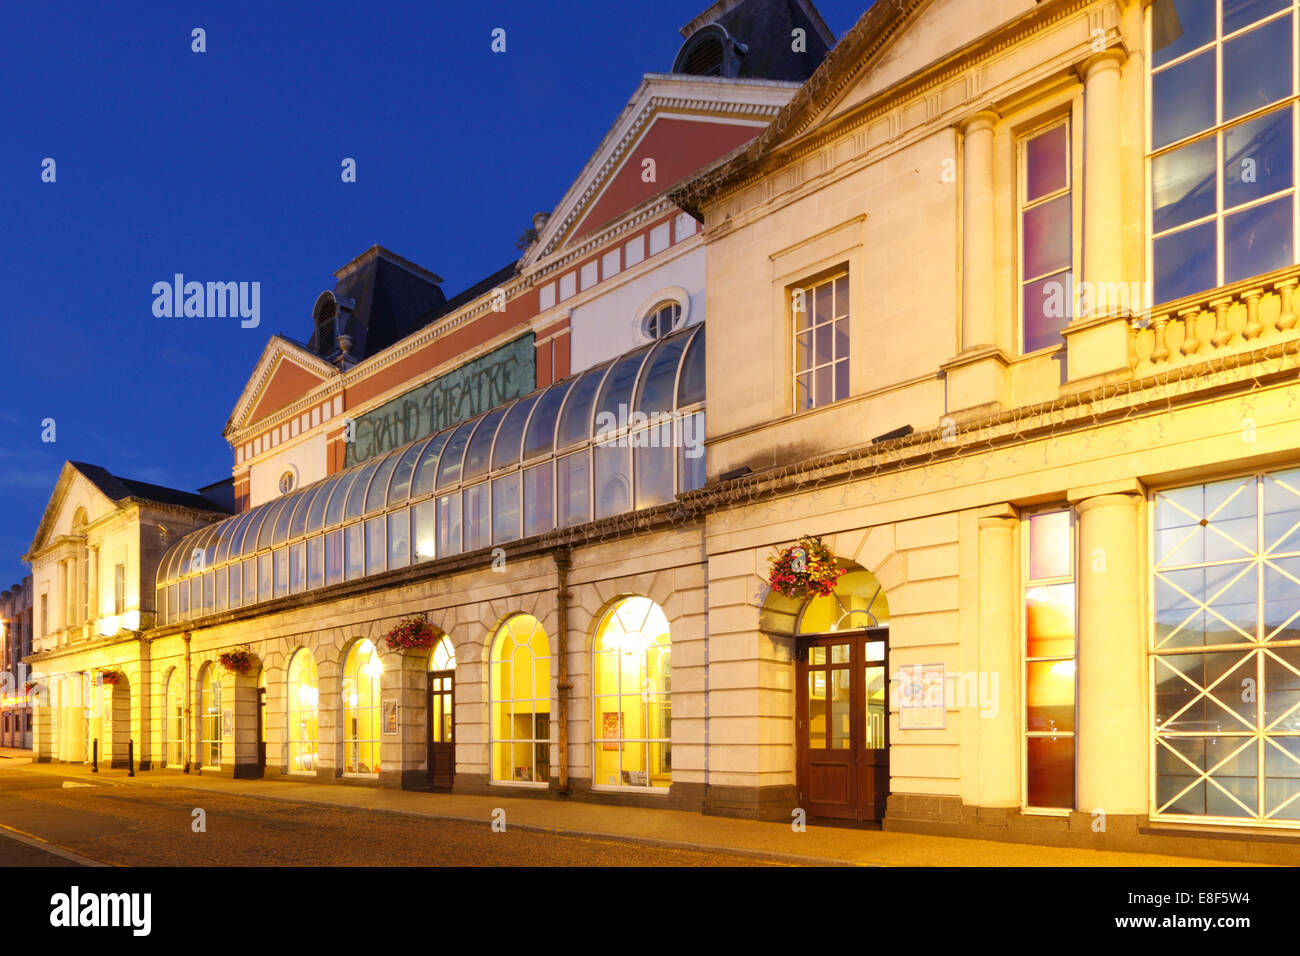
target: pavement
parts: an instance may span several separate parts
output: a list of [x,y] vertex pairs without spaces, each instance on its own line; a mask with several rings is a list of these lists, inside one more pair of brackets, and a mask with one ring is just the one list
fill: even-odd
[[[819,865],[985,867],[1225,867],[1239,864],[1188,857],[1034,845],[809,824],[804,832],[795,831],[790,824],[726,818],[679,810],[612,806],[582,801],[432,793],[302,782],[284,779],[242,780],[152,770],[129,778],[127,771],[102,768],[96,775],[87,766],[32,763],[30,752],[0,749],[0,769],[34,775],[54,775],[65,778],[64,788],[83,780],[130,787],[184,789],[302,805],[367,811],[487,826],[503,809],[508,829],[742,856],[775,863]],[[5,836],[15,835],[0,821]],[[58,848],[46,843],[44,849],[52,852]]]

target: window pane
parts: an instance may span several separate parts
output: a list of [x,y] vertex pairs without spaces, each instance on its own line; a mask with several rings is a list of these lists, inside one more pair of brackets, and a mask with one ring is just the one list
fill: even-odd
[[704,442],[705,421],[704,412],[697,412],[680,419],[677,425],[680,436],[678,444],[680,450],[679,459],[679,490],[683,492],[695,490],[703,487],[706,481],[705,465],[706,461]]
[[590,513],[589,494],[590,477],[588,453],[584,451],[556,460],[557,493],[559,510],[558,525],[564,527],[583,523],[589,520]]
[[1223,121],[1227,121],[1286,97],[1292,90],[1291,65],[1292,42],[1291,17],[1283,17],[1226,42],[1223,46]]
[[342,475],[332,494],[327,507],[324,526],[328,527],[339,524],[343,521],[345,504],[351,485],[355,480],[357,475],[355,471]]
[[326,507],[332,492],[339,479],[335,478],[324,482],[312,501],[309,512],[307,526],[307,531],[316,531],[321,529],[324,520]]
[[412,479],[410,497],[413,498],[433,492],[436,473],[440,458],[440,453],[452,431],[448,430],[433,437],[422,452]]
[[243,606],[250,606],[258,601],[258,584],[257,561],[251,558],[242,562],[243,598]]
[[262,553],[257,559],[258,602],[263,602],[271,599],[273,591],[272,556],[268,553]]
[[463,424],[451,435],[441,456],[438,467],[437,488],[440,490],[455,484],[461,480],[461,471],[465,449],[473,430],[477,425],[477,421],[471,421]]
[[236,563],[230,566],[228,570],[229,598],[229,606],[233,609],[243,605],[242,564]]
[[604,382],[596,408],[596,429],[603,417],[606,421],[610,415],[617,421],[626,420],[630,411],[634,386],[639,372],[649,351],[641,350],[620,360],[616,363]]
[[473,551],[490,545],[489,526],[490,515],[489,508],[489,487],[486,482],[464,489],[464,520],[463,531],[465,551]]
[[1027,729],[1031,732],[1043,732],[1047,731],[1070,732],[1074,731],[1075,695],[1075,664],[1073,660],[1033,662],[1027,663]]
[[796,410],[806,410],[813,407],[812,384],[811,372],[796,376],[795,390]]
[[412,508],[413,528],[412,532],[415,546],[415,561],[431,560],[436,554],[435,541],[435,503],[433,499],[429,499]]
[[492,470],[513,464],[519,460],[523,433],[528,416],[541,393],[536,393],[516,402],[509,410],[499,428],[493,453]]
[[1156,303],[1164,303],[1203,291],[1216,285],[1217,265],[1215,243],[1216,223],[1210,222],[1155,240],[1153,246],[1154,296]]
[[289,549],[281,547],[273,552],[274,559],[273,563],[274,593],[275,598],[283,597],[289,593]]
[[595,463],[595,518],[601,518],[622,513],[631,509],[630,449],[613,445],[598,445],[593,448]]
[[[1215,39],[1215,0],[1162,0],[1152,6],[1152,30],[1153,66],[1158,67]],[[1232,4],[1236,0],[1225,0]]]
[[554,529],[553,463],[547,462],[540,465],[529,468],[524,471],[523,517],[525,538]]
[[1071,809],[1074,805],[1074,783],[1075,745],[1073,737],[1035,737],[1028,739],[1027,781],[1028,803],[1031,807]]
[[1247,26],[1272,13],[1277,12],[1290,5],[1290,0],[1223,0],[1223,31],[1226,36],[1243,27]]
[[301,495],[296,495],[287,499],[277,516],[273,544],[282,544],[288,537],[291,518],[300,500]]
[[461,477],[461,481],[469,481],[481,477],[487,473],[489,464],[492,445],[496,435],[497,427],[505,413],[506,408],[499,408],[490,412],[482,418],[467,447]]
[[366,555],[365,562],[366,574],[374,574],[384,570],[386,553],[385,538],[386,520],[383,515],[368,519],[365,523],[365,543]]
[[349,491],[346,501],[344,520],[358,517],[363,513],[365,498],[370,482],[381,462],[376,460],[363,467],[358,473],[357,477]]
[[330,585],[343,581],[343,533],[340,529],[325,534],[325,555],[326,583]]
[[556,417],[572,383],[572,380],[554,385],[543,394],[529,422],[524,443],[523,458],[526,460],[551,451],[554,444]]
[[561,448],[590,437],[592,409],[596,394],[608,366],[601,366],[584,374],[571,389],[560,418],[557,432],[556,447]]
[[307,589],[314,589],[324,586],[324,538],[320,535],[307,540]]
[[1224,201],[1225,209],[1290,188],[1293,182],[1292,108],[1288,106],[1227,130],[1224,134]]
[[387,568],[392,569],[406,567],[410,562],[410,521],[408,509],[402,509],[388,516],[388,557]]
[[661,429],[650,429],[637,435],[648,436],[646,448],[634,446],[634,458],[636,489],[636,507],[640,509],[671,501],[674,496],[674,449],[672,445],[670,428],[668,441],[659,440]]
[[1061,124],[1028,140],[1026,144],[1026,202],[1032,202],[1069,186],[1068,127]]
[[394,470],[389,486],[387,504],[395,504],[408,498],[410,494],[411,481],[420,455],[428,444],[427,440],[414,442],[401,457]]
[[1029,520],[1029,544],[1030,564],[1029,575],[1032,580],[1038,580],[1070,576],[1072,551],[1071,516],[1068,510],[1032,515]]
[[1071,266],[1072,244],[1071,217],[1071,195],[1067,194],[1025,211],[1023,218],[1023,277],[1027,279],[1039,277]]
[[677,401],[678,407],[690,405],[703,400],[705,392],[705,334],[702,326],[691,336],[691,343],[686,352],[679,376]]
[[829,366],[825,366],[813,372],[814,390],[814,402],[816,406],[826,405],[834,401],[833,386],[833,369]]
[[372,480],[366,496],[364,510],[366,514],[382,507],[387,503],[389,483],[401,455],[393,453],[383,459]]
[[354,580],[364,575],[364,529],[362,524],[358,522],[346,527],[344,531],[344,543],[345,575],[348,580]]
[[1159,232],[1213,214],[1216,210],[1216,140],[1211,137],[1184,146],[1152,159],[1152,176],[1153,230]]
[[1211,49],[1152,77],[1152,146],[1157,149],[1195,133],[1208,129],[1214,125],[1216,96],[1215,81],[1215,51]]
[[[1071,583],[1032,587],[1026,592],[1026,656],[1032,658],[1056,657],[1073,658],[1075,645],[1075,585]],[[1032,727],[1028,729],[1049,729]]]
[[647,364],[645,371],[642,375],[635,404],[637,409],[647,414],[672,411],[674,404],[674,390],[682,353],[689,336],[681,335],[665,342],[657,348]]
[[520,472],[514,473],[494,479],[492,483],[492,531],[494,543],[502,543],[520,539]]
[[456,492],[437,499],[437,557],[461,553],[461,492]]
[[280,499],[271,504],[267,509],[265,518],[258,533],[256,547],[259,550],[272,546],[275,526],[280,512],[283,508],[285,503],[284,499]]
[[1293,200],[1291,196],[1281,198],[1225,217],[1224,227],[1225,281],[1229,283],[1284,267],[1294,262],[1292,230]]
[[214,611],[219,612],[226,610],[228,606],[228,573],[226,568],[222,568],[215,571],[214,586]]
[[317,492],[316,487],[301,493],[293,514],[289,531],[289,538],[298,537],[305,533],[307,516],[311,503]]

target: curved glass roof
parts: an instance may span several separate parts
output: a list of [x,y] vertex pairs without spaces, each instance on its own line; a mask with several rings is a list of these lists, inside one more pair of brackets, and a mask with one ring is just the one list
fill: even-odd
[[[615,485],[637,488],[636,507],[651,506],[703,485],[704,331],[698,324],[470,419],[183,537],[161,558],[157,578],[159,621],[170,623],[405,566],[413,562],[470,551],[590,520]],[[602,458],[593,472],[592,448],[629,447],[633,454]],[[256,560],[287,550],[287,560]],[[257,581],[269,573],[275,581]]]

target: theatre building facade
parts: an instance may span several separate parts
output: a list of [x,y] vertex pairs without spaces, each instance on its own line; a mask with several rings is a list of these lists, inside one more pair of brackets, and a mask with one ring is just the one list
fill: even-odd
[[[50,679],[115,670],[109,718],[148,768],[463,792],[570,797],[784,821],[807,817],[931,833],[1294,863],[1300,846],[1300,339],[1296,317],[1300,6],[1290,0],[907,0],[876,4],[835,44],[809,3],[720,2],[687,26],[674,74],[647,76],[599,150],[516,264],[447,300],[435,275],[378,246],[344,267],[315,305],[308,344],[273,338],[226,426],[235,457],[233,514],[175,511],[193,523],[141,568],[141,625],[130,637],[83,649],[38,625],[31,665]],[[84,729],[38,702],[34,745],[41,759],[84,759],[64,738]],[[836,578],[819,593],[769,585],[774,555]],[[811,54],[781,55],[799,29]]]

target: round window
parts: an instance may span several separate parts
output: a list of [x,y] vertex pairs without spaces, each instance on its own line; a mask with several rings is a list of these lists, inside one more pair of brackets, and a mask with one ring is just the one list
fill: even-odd
[[680,324],[682,310],[680,304],[671,301],[661,303],[653,308],[642,320],[642,327],[644,335],[650,339],[659,339],[673,331]]
[[296,483],[296,473],[292,470],[287,470],[280,476],[279,483],[279,490],[281,494],[287,494],[295,489]]

